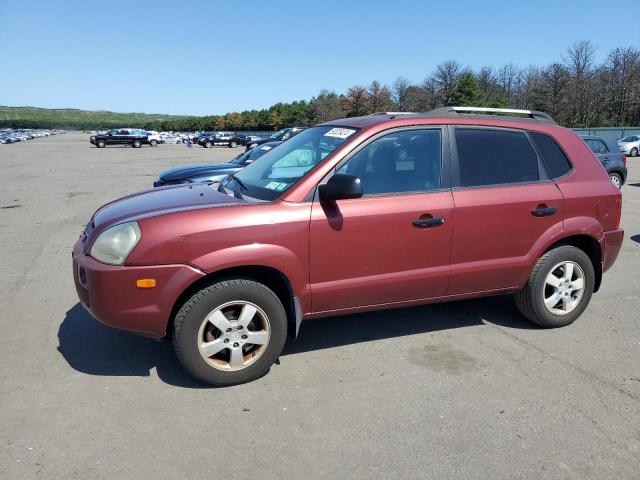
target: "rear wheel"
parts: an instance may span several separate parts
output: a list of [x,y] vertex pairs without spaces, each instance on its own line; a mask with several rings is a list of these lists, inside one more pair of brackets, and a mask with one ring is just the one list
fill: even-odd
[[611,173],[610,172],[609,177],[612,183],[619,189],[621,189],[622,183],[622,179],[620,175],[616,173]]
[[231,147],[229,148],[235,148],[237,147],[237,143],[234,141],[232,141],[229,146]]
[[637,157],[639,152],[637,147],[635,147],[631,149],[630,156],[633,157]]
[[157,140],[153,139],[150,142],[150,146],[155,147],[156,147],[158,143]]
[[249,280],[238,279],[218,282],[197,292],[181,308],[174,319],[174,346],[178,359],[186,370],[195,377],[214,386],[224,386],[242,383],[256,379],[266,373],[277,359],[285,344],[287,329],[286,313],[278,297],[265,285]]
[[585,310],[591,298],[595,281],[594,269],[590,259],[582,250],[572,246],[565,245],[552,249],[541,257],[532,271],[525,287],[516,294],[516,303],[519,310],[526,318],[544,327],[551,328],[565,326],[574,322]]
[[132,146],[135,148],[140,148],[142,144],[141,141],[136,139],[132,142]]

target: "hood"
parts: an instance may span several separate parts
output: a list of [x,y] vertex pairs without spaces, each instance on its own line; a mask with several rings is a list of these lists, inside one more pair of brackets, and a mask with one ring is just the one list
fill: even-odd
[[181,180],[193,177],[204,176],[210,174],[218,174],[231,173],[240,170],[240,166],[235,164],[225,163],[218,164],[206,164],[188,165],[169,169],[160,173],[159,177],[165,181],[172,181]]
[[171,186],[142,191],[121,198],[105,205],[96,212],[90,225],[88,231],[96,229],[102,230],[116,223],[138,220],[142,218],[152,216],[197,208],[210,207],[219,207],[244,203],[245,201],[217,191],[206,184],[196,184]]

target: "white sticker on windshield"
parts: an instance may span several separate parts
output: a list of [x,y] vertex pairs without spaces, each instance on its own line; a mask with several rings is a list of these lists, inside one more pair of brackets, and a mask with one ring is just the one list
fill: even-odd
[[267,151],[271,149],[273,147],[269,146],[264,146],[263,145],[262,150]]
[[324,136],[329,137],[333,137],[338,138],[345,139],[354,133],[356,130],[344,128],[332,128],[331,130],[324,134]]

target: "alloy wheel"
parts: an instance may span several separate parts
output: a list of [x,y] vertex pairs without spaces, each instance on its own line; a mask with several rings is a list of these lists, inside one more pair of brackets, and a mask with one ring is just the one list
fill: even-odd
[[547,309],[554,315],[566,315],[575,309],[579,304],[584,292],[585,280],[585,276],[581,267],[576,263],[572,261],[565,261],[556,265],[549,273],[546,278],[543,293],[544,303]]
[[614,186],[619,189],[621,188],[621,181],[620,177],[616,174],[611,174],[609,177]]
[[266,349],[270,338],[270,325],[268,317],[261,308],[250,302],[238,300],[226,303],[216,308],[207,315],[200,326],[197,339],[199,352],[206,362],[214,368],[226,371],[235,371],[243,369],[252,364],[260,358]]

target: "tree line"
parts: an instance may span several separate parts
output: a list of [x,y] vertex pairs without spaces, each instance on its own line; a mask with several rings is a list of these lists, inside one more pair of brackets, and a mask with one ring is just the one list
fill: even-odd
[[[307,126],[339,118],[365,115],[382,111],[427,111],[449,105],[531,109],[545,111],[555,118],[558,123],[567,127],[640,126],[640,49],[633,47],[617,48],[609,52],[600,64],[595,61],[596,48],[590,41],[579,41],[568,48],[558,61],[545,66],[530,65],[523,67],[510,62],[500,66],[485,66],[475,71],[453,60],[443,61],[419,83],[400,76],[388,86],[376,80],[367,85],[354,85],[342,94],[331,90],[321,90],[313,99],[276,104],[267,109],[228,113],[223,115],[199,116],[171,116],[98,112],[93,115],[73,115],[64,120],[67,124],[52,124],[60,120],[53,117],[42,119],[22,119],[0,118],[0,126],[59,127],[87,129],[94,128],[113,128],[125,125],[152,130],[173,130],[184,131],[207,130],[276,130],[286,126]],[[111,117],[101,117],[99,113],[110,113]],[[137,115],[131,118],[124,118],[117,115]],[[25,125],[30,121],[37,121],[37,125]]]

